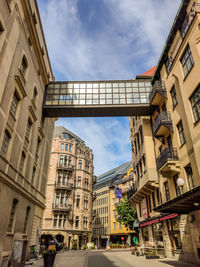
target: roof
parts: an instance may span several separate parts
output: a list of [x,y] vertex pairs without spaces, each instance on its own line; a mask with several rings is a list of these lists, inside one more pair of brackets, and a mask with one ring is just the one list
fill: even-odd
[[67,134],[69,139],[72,139],[73,138],[79,141],[79,142],[83,142],[83,140],[79,137],[64,127],[62,126],[55,126],[54,131],[54,138],[57,137],[62,138],[63,140],[64,136],[63,138],[63,134]]
[[124,175],[127,174],[128,170],[132,167],[132,162],[127,162],[123,164],[109,171],[108,171],[97,177],[97,182],[94,186],[94,188],[103,183],[107,181],[111,181],[112,180],[116,177],[116,178],[120,176],[120,175]]
[[145,76],[145,78],[149,77],[147,78],[153,77],[154,74],[157,66],[155,66],[145,72],[141,74],[136,76],[137,80],[139,78],[144,78]]

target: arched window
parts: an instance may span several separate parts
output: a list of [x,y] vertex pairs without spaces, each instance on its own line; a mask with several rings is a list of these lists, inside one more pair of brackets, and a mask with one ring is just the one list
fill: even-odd
[[25,54],[22,59],[22,61],[20,67],[20,71],[21,71],[24,76],[28,67],[28,62],[25,56]]
[[32,97],[33,102],[35,105],[36,107],[37,104],[38,92],[36,87],[34,87],[33,95],[33,99]]

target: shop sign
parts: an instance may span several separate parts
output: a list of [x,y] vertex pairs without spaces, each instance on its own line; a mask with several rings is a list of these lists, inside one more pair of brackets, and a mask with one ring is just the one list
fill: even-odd
[[147,202],[146,198],[143,198],[142,201],[142,214],[143,218],[148,218],[148,213]]

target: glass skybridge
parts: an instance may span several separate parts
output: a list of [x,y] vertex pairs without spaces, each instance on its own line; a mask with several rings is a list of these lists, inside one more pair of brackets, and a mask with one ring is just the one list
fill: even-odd
[[149,94],[152,88],[150,80],[144,79],[139,79],[137,80],[125,80],[103,81],[79,81],[57,82],[51,82],[47,85],[44,98],[43,107],[43,112],[45,117],[86,117],[109,116],[134,116],[151,115],[155,108],[149,105]]

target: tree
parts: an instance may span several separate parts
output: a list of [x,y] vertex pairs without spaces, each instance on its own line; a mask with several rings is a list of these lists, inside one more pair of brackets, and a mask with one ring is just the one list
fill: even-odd
[[116,218],[117,222],[118,222],[125,225],[125,227],[131,230],[135,229],[134,228],[134,224],[137,220],[137,216],[136,209],[132,208],[130,204],[127,199],[128,198],[123,198],[120,202],[116,203],[115,207],[116,207],[117,214]]

